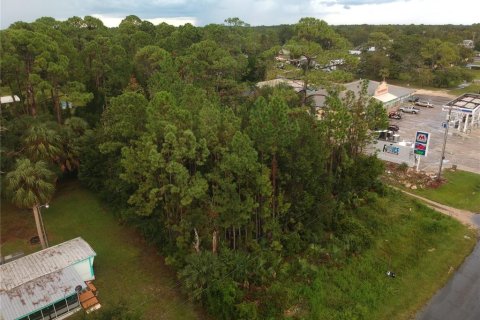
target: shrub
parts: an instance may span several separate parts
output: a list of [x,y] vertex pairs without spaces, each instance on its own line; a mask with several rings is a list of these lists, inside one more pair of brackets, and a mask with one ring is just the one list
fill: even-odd
[[364,226],[361,222],[353,218],[349,217],[342,220],[339,225],[341,234],[341,239],[345,246],[345,251],[350,254],[355,253],[359,253],[364,250],[369,248],[373,244],[373,239],[371,231]]

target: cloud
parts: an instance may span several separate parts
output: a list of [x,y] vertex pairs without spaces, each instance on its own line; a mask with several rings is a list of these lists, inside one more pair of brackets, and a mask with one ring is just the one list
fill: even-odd
[[370,4],[377,5],[387,3],[402,1],[407,1],[405,0],[337,0],[333,2],[336,2],[337,4],[350,6],[363,5]]
[[223,23],[227,17],[237,17],[252,25],[267,25],[290,24],[296,23],[301,17],[314,17],[325,20],[331,24],[399,24],[403,23],[430,24],[470,24],[479,22],[477,0],[438,1],[434,0],[274,0],[118,0],[0,0],[0,27],[5,28],[15,21],[22,21],[31,22],[43,16],[51,16],[60,20],[75,16],[95,15],[104,17],[106,25],[113,24],[119,19],[129,15],[136,15],[142,19],[156,21],[162,19],[168,23],[177,24],[194,21],[196,25],[200,26],[212,23]]
[[[350,6],[350,10],[341,10],[337,13],[329,13],[324,16],[324,19],[331,24],[432,24],[467,24],[478,23],[478,12],[475,10],[466,10],[466,8],[474,8],[478,7],[477,0],[457,0],[454,2],[441,2],[437,0],[383,1],[359,0],[361,1],[349,0],[338,0],[343,3],[354,2],[358,3],[367,2],[373,3]],[[321,11],[321,6],[316,9]]]

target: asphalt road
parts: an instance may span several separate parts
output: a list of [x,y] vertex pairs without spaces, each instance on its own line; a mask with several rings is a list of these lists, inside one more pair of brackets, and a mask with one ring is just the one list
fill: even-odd
[[[430,102],[436,107],[432,108],[417,107],[421,110],[417,115],[404,113],[401,120],[390,120],[390,122],[399,125],[400,140],[413,141],[417,130],[431,132],[431,140],[429,144],[428,156],[422,159],[420,163],[420,169],[431,172],[436,172],[439,166],[444,135],[444,130],[441,125],[445,120],[447,112],[442,110],[442,106],[452,99],[439,96],[433,96],[421,95],[415,94],[422,99]],[[444,168],[449,168],[454,165],[463,170],[480,173],[480,128],[474,129],[471,133],[467,134],[459,133],[457,129],[450,128],[447,143],[445,157]]]
[[417,320],[476,320],[480,319],[480,242],[478,242],[472,254],[467,258],[463,264],[446,285],[433,297],[425,308],[416,317]]
[[[439,290],[425,307],[416,317],[417,320],[476,320],[480,319],[480,240],[471,254],[463,263],[446,285],[446,286]],[[476,224],[478,230],[480,227],[480,214],[472,216],[471,221]]]

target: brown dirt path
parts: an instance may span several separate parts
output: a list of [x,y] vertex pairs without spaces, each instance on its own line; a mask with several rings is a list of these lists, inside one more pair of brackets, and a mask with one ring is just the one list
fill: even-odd
[[480,222],[477,215],[475,213],[465,210],[455,208],[444,205],[434,201],[428,199],[400,189],[398,188],[394,188],[404,193],[421,200],[428,206],[433,209],[456,219],[462,223],[471,227],[475,229],[480,230]]

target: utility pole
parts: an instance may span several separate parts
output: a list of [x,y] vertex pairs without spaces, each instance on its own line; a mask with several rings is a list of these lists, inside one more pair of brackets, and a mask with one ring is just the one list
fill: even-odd
[[49,246],[46,230],[44,225],[43,218],[41,212],[41,207],[49,208],[49,204],[48,203],[44,205],[37,206],[38,210],[40,226],[42,230],[42,235],[45,246],[48,248]]
[[445,129],[444,138],[441,156],[438,174],[437,175],[437,179],[439,182],[441,178],[442,168],[443,163],[445,156],[445,151],[448,135],[450,119],[451,118],[452,106],[449,106],[449,110],[448,114],[446,118],[446,125]]

